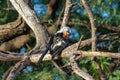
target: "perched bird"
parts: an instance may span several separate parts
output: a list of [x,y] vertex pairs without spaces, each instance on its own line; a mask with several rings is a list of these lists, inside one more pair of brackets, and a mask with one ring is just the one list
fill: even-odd
[[[73,39],[76,40],[78,40],[79,36],[78,32],[73,28],[67,27],[68,26],[64,27],[63,27],[52,36],[50,38],[48,46],[49,44],[49,46],[47,51],[49,50],[52,55],[52,59],[53,58],[56,56],[60,55],[60,54],[62,51],[64,49],[71,44],[68,42]],[[38,64],[41,63],[41,62],[43,58],[46,54],[48,52],[43,53],[41,58],[39,59]]]
[[[50,54],[51,52],[52,58],[53,58],[61,54],[62,50],[69,46],[70,45],[70,41],[72,38],[72,41],[74,37],[74,40],[78,40],[79,35],[77,31],[75,29],[65,26],[67,27],[64,27],[62,28],[53,35],[53,40],[50,50]],[[62,67],[64,64],[62,60],[54,60],[59,67]],[[61,69],[64,71],[69,75],[71,74],[69,68],[65,67]]]
[[60,55],[60,54],[64,48],[67,48],[65,47],[69,46],[69,38],[71,31],[72,30],[68,27],[64,27],[62,28],[58,31],[56,32],[53,38],[53,44],[51,46],[51,50],[50,48],[52,55],[53,58],[58,55]]
[[46,54],[48,50],[49,50],[52,55],[52,59],[53,58],[61,53],[63,49],[67,47],[69,44],[69,37],[71,30],[69,27],[64,27],[62,28],[53,35],[52,37],[52,34],[48,43],[48,47],[47,45],[48,48],[41,56],[38,61],[38,63],[39,65]]

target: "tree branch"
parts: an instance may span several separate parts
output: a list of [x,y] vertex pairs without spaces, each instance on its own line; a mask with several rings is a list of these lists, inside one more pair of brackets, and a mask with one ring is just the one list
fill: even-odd
[[26,34],[22,35],[10,40],[3,43],[1,43],[0,48],[0,50],[5,51],[16,51],[14,50],[19,49],[27,43],[31,41],[31,34]]
[[[47,44],[47,40],[48,36],[47,30],[40,24],[40,22],[37,17],[33,11],[34,10],[31,10],[29,6],[22,0],[10,0],[10,1],[12,4],[23,18],[29,26],[33,31],[35,33],[36,39],[36,43],[37,43],[35,47],[30,51],[29,50],[28,54],[32,54],[36,52],[36,50],[39,50],[41,52],[45,52],[47,48],[46,49]],[[30,64],[30,60],[29,55],[25,56],[27,55],[24,55],[23,59],[17,63],[15,65],[12,69],[7,77],[7,80],[14,80],[14,79],[18,72],[22,71],[23,69],[24,68],[28,65]]]
[[74,54],[73,56],[72,54],[70,57],[70,63],[72,67],[73,72],[82,77],[83,79],[88,80],[94,80],[92,76],[91,76],[87,73],[83,71],[80,69],[75,61],[74,57],[75,58]]
[[0,61],[18,61],[22,60],[23,55],[19,54],[12,54],[14,53],[10,54],[8,53],[10,52],[6,52],[0,51]]
[[86,11],[88,14],[90,20],[91,26],[92,31],[91,29],[92,33],[91,31],[92,40],[92,51],[96,51],[96,28],[95,21],[94,20],[96,19],[94,19],[92,11],[91,11],[89,6],[86,1],[87,0],[81,0],[81,1],[83,5],[86,10]]
[[6,41],[10,39],[19,35],[24,34],[22,33],[28,30],[28,27],[26,27],[27,25],[20,15],[19,15],[17,20],[13,22],[7,23],[9,24],[0,25],[0,41],[1,43]]
[[10,1],[12,4],[23,18],[29,26],[33,31],[34,32],[36,37],[36,41],[37,43],[35,49],[34,47],[34,51],[37,47],[37,49],[40,48],[42,49],[40,50],[44,52],[46,47],[46,43],[48,35],[48,34],[44,26],[41,25],[40,22],[35,14],[33,10],[31,10],[27,4],[22,0],[10,0]]
[[[63,50],[63,51],[61,55],[61,57],[65,58],[63,57],[69,57],[71,53],[71,51],[74,51],[75,54],[78,54],[82,56],[80,57],[93,56],[98,56],[105,57],[116,58],[120,58],[120,54],[118,53],[104,52],[90,52],[78,50],[75,49],[79,47],[78,46],[79,42],[77,43],[76,43],[70,46]],[[23,59],[23,57],[22,59],[23,55],[20,54],[9,54],[9,52],[6,52],[0,51],[0,61],[18,61]],[[39,58],[40,56],[41,58],[41,53],[37,54],[35,54],[30,57],[32,62],[34,63],[38,63],[37,62]],[[90,42],[87,44],[90,45],[92,40],[90,39],[82,41],[80,46],[82,47],[85,46],[86,42]],[[45,60],[51,60],[52,58],[50,54],[48,53],[50,52],[48,52],[44,59],[43,58],[43,62]],[[25,54],[24,57],[25,56],[26,56]]]
[[[97,43],[96,30],[95,19],[94,19],[92,11],[91,11],[89,6],[86,1],[87,0],[81,0],[81,1],[83,5],[86,10],[86,11],[88,14],[90,21],[91,25],[91,29],[92,43],[92,51],[96,51],[96,41]],[[102,71],[97,60],[98,59],[94,57],[93,60],[94,58],[94,62],[98,70],[98,72],[100,76],[101,79],[105,80],[105,78],[101,75],[103,75]],[[98,68],[98,66],[99,66],[99,67]]]
[[6,80],[14,80],[14,79],[17,74],[18,73],[22,71],[26,66],[30,64],[29,58],[27,57],[23,57],[25,58],[21,61],[20,61],[17,63],[15,65],[10,71],[8,76],[7,76]]
[[72,0],[66,0],[66,5],[64,13],[64,15],[61,27],[63,27],[67,25],[70,14],[70,10],[72,6],[71,1]]

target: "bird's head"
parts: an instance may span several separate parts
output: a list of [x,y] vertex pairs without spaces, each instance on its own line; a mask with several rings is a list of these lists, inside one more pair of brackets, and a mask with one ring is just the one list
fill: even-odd
[[67,27],[62,27],[59,31],[58,30],[56,34],[59,35],[61,35],[63,38],[68,39],[69,39],[70,33],[71,33],[71,29],[70,28],[66,26]]

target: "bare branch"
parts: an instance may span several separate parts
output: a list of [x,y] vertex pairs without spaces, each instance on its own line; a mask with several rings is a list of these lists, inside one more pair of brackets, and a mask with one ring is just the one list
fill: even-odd
[[81,70],[78,66],[74,59],[75,57],[76,56],[72,55],[70,57],[70,62],[73,72],[80,76],[86,80],[94,80],[92,76],[91,76],[87,73]]
[[9,54],[9,52],[6,52],[0,51],[0,61],[18,61],[22,60],[23,55],[19,54]]
[[116,26],[104,25],[99,25],[98,28],[105,28],[105,29],[117,32],[120,32],[120,28]]
[[[103,52],[90,52],[84,51],[76,50],[78,47],[79,42],[77,43],[76,43],[68,47],[64,50],[63,51],[61,55],[61,57],[65,58],[63,57],[69,57],[71,53],[71,51],[73,51],[77,54],[79,54],[83,57],[90,56],[96,56],[107,57],[116,58],[120,58],[120,54],[118,53]],[[0,61],[20,61],[18,60],[22,59],[23,55],[17,54],[13,55],[15,54],[11,54],[1,51],[0,54]],[[37,54],[31,56],[31,60],[33,63],[37,63],[38,60],[41,55],[41,53]],[[80,48],[86,46],[86,45],[90,45],[92,41],[91,39],[87,39],[89,40],[85,40],[81,42]],[[45,60],[51,60],[52,59],[50,54],[47,54],[50,52],[48,52],[44,59]]]
[[96,51],[96,30],[95,19],[94,19],[92,11],[91,11],[89,6],[86,1],[87,0],[81,0],[81,1],[83,5],[86,10],[86,11],[88,14],[90,20],[92,32],[91,34],[92,38],[92,51]]
[[[83,51],[77,50],[79,51],[72,50],[72,48],[67,48],[62,52],[61,57],[63,58],[70,57],[72,51],[74,51],[74,54],[78,54],[82,56],[80,57],[85,57],[89,56],[93,57],[94,55],[94,57],[98,56],[103,57],[116,58],[120,58],[120,53],[116,53],[104,52],[91,52]],[[37,63],[38,60],[41,55],[39,54],[35,54],[30,57],[31,62],[36,63]],[[43,60],[43,61],[47,61],[52,60],[52,56],[49,54],[47,54],[47,56],[46,54]],[[58,57],[54,58],[57,59],[58,59]]]
[[[48,34],[45,28],[46,27],[43,27],[40,23],[40,22],[32,9],[22,0],[10,0],[10,1],[12,4],[23,18],[29,26],[33,31],[35,33],[36,39],[37,44],[36,45],[34,49],[33,49],[29,52],[27,53],[31,54],[35,53],[36,49],[39,50],[40,48],[41,52],[42,52],[46,51],[47,41]],[[24,56],[22,60],[15,64],[15,65],[12,70],[11,69],[9,76],[8,74],[7,80],[14,80],[14,79],[18,72],[22,71],[24,67],[25,67],[30,64],[30,60],[28,56]]]
[[67,25],[70,14],[70,10],[72,6],[71,1],[72,0],[66,0],[66,5],[65,9],[64,16],[61,27],[63,27]]
[[64,72],[58,65],[55,61],[51,60],[51,61],[56,68],[62,73],[64,73]]
[[28,42],[31,41],[30,36],[32,35],[28,34],[24,34],[26,35],[22,35],[10,40],[5,42],[0,45],[0,50],[5,51],[16,51],[14,50],[19,49],[23,46]]
[[5,73],[3,76],[2,80],[6,80],[6,79],[10,72],[13,67],[12,65]]
[[[91,23],[91,36],[92,36],[92,51],[96,51],[96,42],[97,42],[97,37],[96,37],[96,25],[95,25],[95,19],[94,19],[92,11],[90,9],[89,5],[87,4],[86,0],[81,0],[81,1],[85,9],[86,9],[86,11],[88,14],[90,20],[90,23]],[[93,59],[95,64],[98,70],[101,79],[105,80],[105,78],[103,78],[103,76],[102,76],[103,74],[101,69],[99,65],[99,62],[97,61],[97,58],[94,57]],[[98,65],[99,67],[97,67]],[[99,69],[98,68],[99,68]],[[102,74],[102,75],[101,75]]]
[[40,23],[40,22],[35,14],[33,10],[31,10],[27,4],[22,0],[10,0],[10,1],[12,4],[23,18],[29,26],[33,31],[34,32],[36,37],[36,41],[37,43],[35,48],[33,49],[37,48],[41,48],[42,51],[44,51],[46,46],[46,42],[47,40],[48,34],[45,28],[46,27],[43,27]]
[[23,32],[27,31],[28,29],[28,27],[26,27],[27,25],[20,15],[19,15],[17,20],[13,22],[7,23],[9,24],[0,25],[0,42],[3,42],[8,40],[13,37],[23,34]]
[[21,61],[15,64],[15,65],[11,70],[9,73],[9,75],[8,75],[6,80],[14,80],[14,79],[18,72],[21,72],[26,66],[30,64],[29,58],[27,57],[23,57],[25,58]]

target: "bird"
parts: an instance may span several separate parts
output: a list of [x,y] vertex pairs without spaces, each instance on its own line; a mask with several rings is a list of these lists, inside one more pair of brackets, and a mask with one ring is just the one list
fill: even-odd
[[[78,40],[79,36],[78,32],[73,28],[70,28],[69,26],[65,26],[63,27],[59,30],[53,35],[50,36],[50,39],[48,45],[49,45],[47,51],[49,50],[51,55],[52,55],[52,59],[53,58],[57,56],[57,57],[61,54],[62,50],[69,46],[70,44],[70,40]],[[46,54],[48,52],[44,52],[46,53],[43,53],[41,58],[39,59],[38,64],[40,64],[43,58]]]
[[62,51],[64,49],[68,46],[70,45],[69,40],[69,38],[71,31],[70,27],[66,26],[64,27],[63,27],[58,31],[54,34],[53,39],[53,40],[50,50],[51,55],[52,53],[52,58],[54,58],[56,56],[60,55],[60,54]]
[[[53,41],[51,45],[50,52],[53,60],[55,57],[59,57],[61,53],[66,47],[70,46],[70,39],[75,38],[76,38],[76,31],[74,29],[67,26],[65,26],[63,27],[53,35],[53,40],[52,38]],[[60,60],[54,60],[55,63],[60,67],[61,67],[65,64],[64,63],[63,61],[59,59]],[[70,75],[70,70],[66,67],[62,68],[61,69],[69,75]]]
[[53,35],[50,36],[48,41],[50,42],[48,42],[46,48],[47,46],[47,49],[41,56],[38,61],[38,65],[41,65],[39,64],[43,61],[42,60],[47,53],[48,51],[49,50],[52,55],[52,59],[53,58],[61,53],[63,49],[67,47],[69,44],[69,40],[68,42],[69,38],[69,37],[71,30],[69,27],[63,27]]
[[[50,51],[53,61],[60,67],[62,67],[64,65],[64,61],[63,63],[62,59],[54,60],[55,57],[60,57],[61,52],[67,47],[71,45],[70,40],[74,38],[74,40],[78,40],[79,35],[77,31],[77,30],[74,29],[69,27],[70,26],[65,26],[63,27],[54,34],[52,40],[53,41],[51,45]],[[68,74],[69,75],[71,75],[70,71],[68,67],[64,67],[60,69],[62,70]]]

